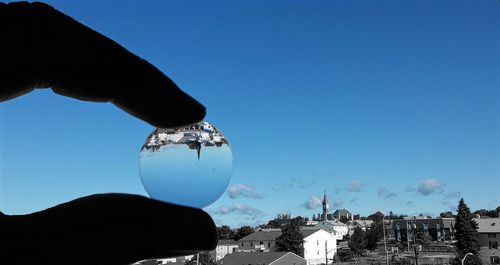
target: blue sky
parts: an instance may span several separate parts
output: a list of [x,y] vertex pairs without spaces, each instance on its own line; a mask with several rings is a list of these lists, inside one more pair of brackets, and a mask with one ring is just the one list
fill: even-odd
[[[324,190],[329,194],[332,209],[341,207],[365,216],[377,210],[409,214],[427,213],[436,214],[454,207],[462,196],[472,209],[497,207],[500,203],[500,116],[500,6],[497,0],[486,1],[214,1],[93,1],[49,2],[62,11],[120,43],[131,51],[148,60],[173,79],[180,87],[208,107],[207,119],[226,134],[232,146],[234,159],[234,173],[228,190],[218,201],[206,209],[217,223],[234,226],[263,223],[282,212],[310,217],[321,210],[317,203]],[[29,95],[0,104],[1,177],[0,210],[12,214],[28,213],[85,195],[104,192],[122,192],[145,194],[138,175],[137,161],[140,147],[154,128],[122,112],[111,105],[83,102],[54,95],[50,90],[40,90]]]

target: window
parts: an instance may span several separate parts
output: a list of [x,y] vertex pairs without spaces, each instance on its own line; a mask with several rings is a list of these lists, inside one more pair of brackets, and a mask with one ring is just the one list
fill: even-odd
[[243,241],[241,244],[242,248],[244,245]]
[[268,242],[268,246],[270,249],[271,245],[271,242]]
[[253,242],[250,242],[250,246],[253,246]]
[[496,234],[494,233],[488,233],[488,238],[496,238]]
[[498,245],[496,241],[490,241],[489,244],[489,249],[497,249],[498,247]]
[[500,260],[499,256],[491,256],[490,259],[490,263],[493,264],[500,264]]
[[263,246],[264,245],[262,241],[260,241],[260,245]]

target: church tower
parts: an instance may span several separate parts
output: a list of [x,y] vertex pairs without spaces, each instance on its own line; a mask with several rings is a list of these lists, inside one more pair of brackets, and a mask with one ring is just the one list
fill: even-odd
[[326,220],[328,219],[327,215],[329,214],[329,202],[326,193],[326,189],[324,192],[324,195],[322,203],[323,209],[322,220]]

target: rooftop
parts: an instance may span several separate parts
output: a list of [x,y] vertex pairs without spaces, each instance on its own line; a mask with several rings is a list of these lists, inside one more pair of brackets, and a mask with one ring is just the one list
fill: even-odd
[[[255,232],[237,241],[271,241],[276,240],[276,238],[282,235],[282,231],[279,229],[263,229]],[[300,229],[302,233],[304,238],[306,238],[315,233],[321,229],[313,227],[301,227]]]
[[328,223],[332,225],[339,226],[347,226],[347,225],[337,220],[323,220],[318,223],[318,225],[321,225],[325,223]]
[[294,255],[302,259],[304,259],[290,252],[235,252],[226,256],[218,262],[218,264],[225,265],[247,264],[250,265],[267,265],[286,255]]
[[232,239],[222,239],[224,240],[219,240],[217,245],[219,246],[226,245],[238,245],[237,241],[236,241]]
[[475,218],[474,220],[477,222],[478,226],[478,233],[500,233],[500,218]]
[[260,230],[262,231],[257,231],[247,236],[242,238],[239,240],[237,241],[270,241],[274,240],[282,234],[281,230],[264,231]]

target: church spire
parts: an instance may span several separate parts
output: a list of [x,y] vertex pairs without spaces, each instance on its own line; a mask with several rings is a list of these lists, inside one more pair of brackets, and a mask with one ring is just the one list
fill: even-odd
[[322,220],[326,220],[328,219],[327,216],[329,213],[329,201],[327,197],[326,190],[324,191],[324,195],[322,203],[323,209]]

